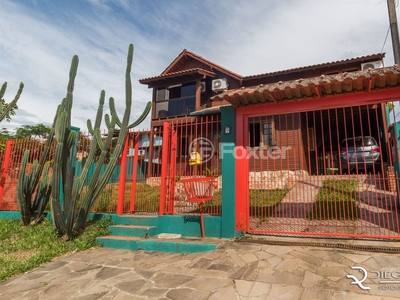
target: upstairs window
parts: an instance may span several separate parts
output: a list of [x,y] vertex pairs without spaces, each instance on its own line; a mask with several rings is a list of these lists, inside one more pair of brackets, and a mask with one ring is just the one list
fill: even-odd
[[185,115],[189,114],[195,110],[196,96],[196,82],[191,82],[157,89],[156,94],[155,114],[154,118],[162,118],[174,116]]

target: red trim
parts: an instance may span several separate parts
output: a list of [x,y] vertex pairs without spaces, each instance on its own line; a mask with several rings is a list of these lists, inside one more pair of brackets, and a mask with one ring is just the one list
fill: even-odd
[[124,199],[125,189],[126,177],[127,165],[127,161],[128,143],[129,135],[128,133],[125,140],[124,147],[122,152],[121,163],[120,174],[119,183],[118,196],[117,209],[117,213],[118,215],[122,215],[124,210]]
[[171,143],[170,164],[169,172],[170,172],[169,176],[168,176],[170,181],[169,186],[169,191],[168,208],[168,212],[172,214],[174,213],[174,207],[175,185],[176,168],[177,152],[177,130],[174,128],[172,128]]
[[134,212],[135,206],[136,187],[137,175],[138,166],[139,146],[139,139],[140,133],[137,133],[134,137],[134,159],[132,173],[132,186],[131,190],[130,209],[130,213]]
[[246,231],[250,230],[249,223],[249,169],[248,150],[245,148],[240,146],[236,148],[238,152],[242,153],[244,158],[240,158],[236,159],[236,230],[239,231],[246,230]]
[[4,193],[4,189],[7,176],[11,157],[13,141],[12,140],[8,140],[6,144],[5,154],[2,166],[2,170],[0,180],[0,209],[1,207]]
[[163,128],[162,150],[161,172],[161,177],[160,196],[159,215],[164,215],[165,211],[166,189],[167,185],[168,165],[168,158],[169,136],[169,123],[164,121]]
[[245,115],[264,115],[267,109],[268,114],[273,114],[289,112],[291,113],[296,112],[300,112],[312,110],[316,110],[353,106],[357,106],[361,104],[373,104],[392,101],[397,101],[400,97],[400,87],[393,88],[382,90],[376,90],[366,93],[367,92],[362,93],[342,94],[339,95],[320,98],[316,98],[305,100],[299,100],[291,102],[284,102],[273,104],[262,104],[243,107],[237,107],[237,117]]

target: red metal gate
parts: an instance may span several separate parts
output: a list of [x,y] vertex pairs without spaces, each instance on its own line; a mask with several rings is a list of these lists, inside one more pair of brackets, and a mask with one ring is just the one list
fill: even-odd
[[221,181],[221,170],[219,154],[220,132],[220,120],[219,116],[214,116],[204,116],[194,117],[174,122],[165,122],[163,128],[164,135],[163,136],[161,180],[161,201],[159,214],[167,214],[190,215],[199,213],[199,204],[194,202],[187,201],[183,184],[180,181],[184,179],[200,177],[215,177],[213,201],[207,201],[204,206],[204,209],[207,214],[217,215],[221,213],[222,200]]
[[238,165],[248,167],[248,176],[243,176],[247,183],[248,194],[244,193],[247,200],[246,230],[251,233],[371,238],[399,238],[399,196],[396,188],[399,184],[398,171],[398,162],[393,163],[393,155],[398,153],[397,145],[392,144],[396,140],[388,125],[385,105],[374,104],[310,111],[264,115],[245,115],[244,126],[246,157],[237,151],[239,161]]

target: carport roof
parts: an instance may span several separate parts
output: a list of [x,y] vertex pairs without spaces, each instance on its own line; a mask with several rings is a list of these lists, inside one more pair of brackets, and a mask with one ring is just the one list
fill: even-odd
[[226,100],[236,107],[240,107],[271,103],[289,102],[315,98],[327,98],[334,95],[367,92],[374,90],[387,89],[400,86],[400,67],[397,65],[390,67],[375,69],[369,69],[365,70],[332,75],[323,75],[316,77],[304,79],[300,78],[296,80],[278,82],[249,87],[243,87],[239,89],[227,90],[211,98],[214,100]]

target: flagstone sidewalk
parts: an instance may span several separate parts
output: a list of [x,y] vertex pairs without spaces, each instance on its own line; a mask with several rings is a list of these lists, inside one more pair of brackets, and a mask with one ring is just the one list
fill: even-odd
[[[400,299],[400,283],[380,283],[381,280],[392,281],[398,280],[400,269],[400,255],[316,247],[278,246],[221,241],[216,251],[197,254],[164,253],[96,248],[59,258],[38,268],[0,284],[0,299],[83,299],[87,300],[96,299],[188,299],[192,300],[203,299],[360,299],[366,300],[373,299]],[[345,276],[352,275],[361,281],[363,274],[358,270],[351,269],[352,265],[362,267],[369,273],[362,285],[371,289],[363,290],[356,284],[350,284],[354,280]],[[378,273],[389,278],[376,278]]]

